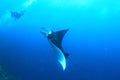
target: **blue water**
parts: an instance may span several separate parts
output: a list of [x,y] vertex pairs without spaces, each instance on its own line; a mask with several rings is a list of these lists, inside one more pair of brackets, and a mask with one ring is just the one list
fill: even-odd
[[[1,0],[0,3],[0,62],[9,73],[19,78],[17,80],[120,80],[120,21],[120,0],[97,0],[99,1],[93,0],[43,0],[45,1],[37,0],[36,1],[30,0]],[[65,71],[63,71],[61,66],[58,62],[50,45],[47,40],[40,32],[40,27],[48,27],[54,30],[54,31],[58,31],[64,29],[70,29],[65,36],[63,42],[63,46],[64,50],[70,54],[71,61],[67,60],[67,66]],[[20,11],[25,9],[25,14],[19,19],[15,19],[10,16],[9,11]]]

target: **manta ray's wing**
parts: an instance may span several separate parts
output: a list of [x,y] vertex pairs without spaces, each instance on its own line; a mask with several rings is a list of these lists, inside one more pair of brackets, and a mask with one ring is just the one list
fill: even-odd
[[51,41],[49,41],[52,46],[53,50],[54,50],[57,57],[58,62],[60,63],[64,71],[66,68],[66,61],[65,57],[63,53],[60,49],[61,48],[59,48],[55,45],[53,45],[55,44],[51,42]]
[[62,41],[64,36],[69,29],[64,29],[66,30],[62,30],[55,32],[59,41],[60,41],[60,44],[62,44]]

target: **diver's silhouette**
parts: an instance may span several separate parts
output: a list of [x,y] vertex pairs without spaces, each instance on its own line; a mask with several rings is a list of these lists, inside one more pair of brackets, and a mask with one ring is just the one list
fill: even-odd
[[24,11],[19,12],[15,11],[11,11],[11,17],[13,17],[15,19],[19,19],[24,15]]

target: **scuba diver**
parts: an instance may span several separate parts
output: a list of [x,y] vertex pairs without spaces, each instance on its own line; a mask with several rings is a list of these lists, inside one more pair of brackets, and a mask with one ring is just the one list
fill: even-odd
[[25,11],[18,12],[16,11],[11,11],[11,17],[15,18],[13,19],[18,19],[22,17],[24,15]]

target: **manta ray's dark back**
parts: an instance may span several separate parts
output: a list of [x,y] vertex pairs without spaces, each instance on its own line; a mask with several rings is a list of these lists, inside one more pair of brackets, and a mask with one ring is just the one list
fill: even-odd
[[66,30],[62,30],[55,32],[59,41],[60,41],[60,44],[62,44],[62,39],[63,41],[64,36],[69,29],[64,29]]
[[56,32],[56,35],[59,41],[59,44],[56,45],[62,50],[65,57],[66,58],[67,58],[69,57],[69,53],[64,52],[64,51],[62,47],[62,41],[65,35],[69,29],[64,29],[66,30],[61,30]]

